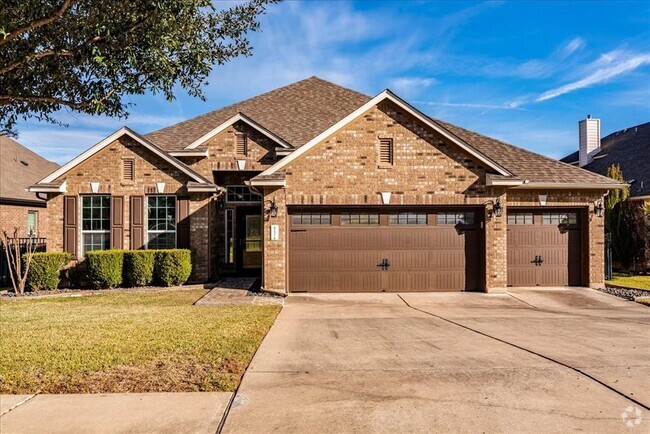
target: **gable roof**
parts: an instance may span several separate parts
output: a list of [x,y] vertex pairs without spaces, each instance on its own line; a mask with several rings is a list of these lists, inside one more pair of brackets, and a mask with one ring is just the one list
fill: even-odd
[[418,110],[413,107],[387,89],[361,106],[344,118],[312,139],[310,141],[288,156],[282,159],[261,173],[260,176],[265,177],[273,174],[287,165],[292,161],[299,157],[349,123],[361,116],[370,109],[385,100],[389,100],[400,107],[468,153],[478,160],[498,173],[505,176],[512,175],[495,161],[486,156],[482,153],[455,136]]
[[284,148],[292,148],[292,146],[272,132],[262,126],[247,116],[240,112],[238,113],[207,133],[185,147],[183,151],[172,151],[179,154],[186,153],[190,150],[194,150],[205,144],[207,141],[235,123],[240,121],[245,123],[262,134],[266,136]]
[[34,185],[30,187],[30,191],[40,191],[39,186],[46,188],[51,188],[52,183],[58,178],[106,147],[124,135],[128,136],[143,146],[187,175],[193,181],[204,186],[210,186],[216,188],[216,186],[183,163],[179,160],[173,157],[145,138],[127,127],[123,127],[90,148],[63,166],[54,171]]
[[[630,184],[630,197],[641,197],[650,196],[650,122],[642,124],[613,133],[601,139],[601,147],[591,163],[582,168],[605,176],[608,168],[613,164],[619,164],[626,179]],[[579,152],[577,151],[564,157],[561,161],[576,165],[579,158]]]
[[167,151],[178,151],[183,149],[239,113],[243,113],[248,117],[294,147],[299,147],[368,101],[369,97],[353,90],[342,87],[316,77],[306,79],[271,91],[148,134],[145,137],[154,142]]
[[5,136],[0,136],[0,198],[24,201],[44,202],[33,193],[27,192],[28,187],[60,166],[56,163],[49,161],[10,138]]

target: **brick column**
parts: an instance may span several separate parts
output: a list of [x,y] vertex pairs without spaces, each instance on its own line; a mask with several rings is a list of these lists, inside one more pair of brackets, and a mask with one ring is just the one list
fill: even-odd
[[502,215],[498,217],[490,213],[492,205],[486,206],[485,231],[485,253],[486,263],[485,272],[486,292],[504,292],[507,288],[507,221],[506,219],[507,207],[506,193],[502,191],[496,192],[494,198],[499,197],[500,202],[502,209]]
[[[287,293],[286,269],[287,270],[286,252],[288,239],[287,228],[287,221],[286,194],[284,188],[270,187],[266,187],[264,191],[265,210],[267,210],[270,202],[275,201],[278,208],[278,212],[276,217],[271,217],[265,211],[264,220],[264,229],[263,233],[264,241],[264,255],[262,288],[269,291]],[[271,225],[277,225],[279,231],[278,240],[271,240]]]
[[209,245],[210,241],[209,230],[209,217],[210,215],[209,208],[212,204],[209,194],[201,193],[192,193],[190,200],[190,247],[194,254],[194,258],[193,271],[191,281],[202,282],[207,281],[210,273],[208,268],[209,260]]

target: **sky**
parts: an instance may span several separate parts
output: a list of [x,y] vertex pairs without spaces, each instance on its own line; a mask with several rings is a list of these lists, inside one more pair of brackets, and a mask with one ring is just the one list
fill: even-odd
[[650,2],[548,2],[518,1],[507,2],[287,1],[269,7],[258,32],[251,34],[254,55],[215,68],[204,90],[206,101],[191,97],[179,90],[175,102],[153,95],[125,98],[134,105],[127,120],[60,112],[58,118],[70,126],[63,127],[32,120],[18,124],[18,141],[49,159],[63,164],[125,124],[143,134],[314,75],[373,96],[388,88],[427,114],[557,159],[578,149],[578,122],[589,114],[600,119],[603,135],[650,121]]

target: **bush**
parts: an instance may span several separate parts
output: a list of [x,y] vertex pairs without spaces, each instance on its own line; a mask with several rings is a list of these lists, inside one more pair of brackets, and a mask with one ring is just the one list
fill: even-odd
[[192,260],[190,250],[184,249],[172,249],[168,250],[160,250],[156,251],[156,256],[154,273],[157,279],[158,283],[164,286],[171,286],[180,285],[186,282],[190,277],[192,270]]
[[124,251],[120,250],[111,250],[99,251],[88,251],[85,256],[87,264],[87,275],[93,286],[100,289],[112,288],[121,285],[123,280],[123,269]]
[[153,283],[154,267],[156,252],[155,250],[138,250],[134,251],[124,251],[124,263],[123,268],[125,285],[129,287],[150,285]]
[[[31,260],[27,278],[27,285],[34,290],[56,290],[60,282],[60,271],[71,259],[70,253],[54,252],[46,252],[44,253],[34,253]],[[24,261],[27,255],[23,255]]]

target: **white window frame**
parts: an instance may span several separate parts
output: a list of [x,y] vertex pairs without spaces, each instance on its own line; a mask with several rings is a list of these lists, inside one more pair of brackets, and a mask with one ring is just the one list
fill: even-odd
[[[39,214],[37,210],[28,210],[27,213],[27,231],[26,231],[28,236],[29,236],[31,232],[31,235],[36,236],[38,235],[38,228],[39,224],[38,220],[39,218]],[[35,217],[34,223],[34,227],[32,231],[30,231],[30,215],[34,215]]]
[[[86,195],[80,195],[79,216],[79,228],[80,232],[79,243],[79,249],[82,257],[86,254],[84,238],[86,234],[92,235],[93,234],[108,234],[108,249],[92,249],[95,250],[108,250],[111,246],[111,204],[111,194],[88,194]],[[84,217],[83,219],[84,201],[85,198],[92,198],[94,197],[104,197],[108,198],[109,221],[109,225],[108,229],[102,230],[84,230],[83,227]]]
[[[173,247],[166,247],[172,249],[177,247],[177,241],[178,233],[177,235],[178,215],[178,200],[176,195],[160,194],[153,194],[151,195],[146,195],[145,198],[146,198],[144,206],[145,207],[144,212],[146,217],[145,220],[145,249],[149,249],[149,234],[157,234],[174,233],[174,243]],[[174,199],[174,230],[164,229],[166,230],[149,230],[149,198],[154,197],[165,197],[169,199],[170,197]]]
[[246,185],[240,185],[235,184],[231,185],[227,185],[226,187],[225,198],[225,202],[231,204],[247,205],[252,204],[260,204],[262,201],[261,196],[257,195],[252,192],[249,193],[254,197],[258,197],[258,200],[248,201],[232,201],[228,199],[228,190],[231,188],[235,187],[249,190],[250,191],[249,187]]

